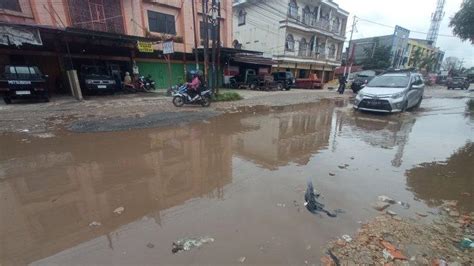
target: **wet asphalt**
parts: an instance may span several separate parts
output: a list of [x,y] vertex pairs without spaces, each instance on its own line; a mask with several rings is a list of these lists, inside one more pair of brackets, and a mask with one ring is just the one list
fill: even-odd
[[[355,112],[347,100],[324,100],[317,103],[217,115],[210,113],[205,117],[190,117],[193,123],[160,124],[160,118],[156,118],[158,128],[138,127],[134,130],[119,130],[124,121],[94,121],[73,125],[70,130],[58,131],[51,134],[3,133],[0,139],[0,240],[0,265],[31,264],[35,265],[108,264],[243,264],[267,264],[318,264],[326,242],[346,234],[353,234],[362,223],[378,215],[371,205],[381,194],[409,203],[411,208],[394,207],[393,211],[403,216],[411,216],[417,211],[432,211],[444,200],[459,200],[460,209],[474,211],[470,195],[474,195],[472,182],[474,147],[474,114],[466,109],[468,98],[429,98],[424,100],[420,109],[401,114],[383,115]],[[342,210],[336,217],[309,212],[303,205],[308,181],[312,182],[322,204],[329,210]],[[172,254],[172,243],[187,237],[212,237],[214,241],[193,250]],[[185,119],[177,116],[173,121]]]

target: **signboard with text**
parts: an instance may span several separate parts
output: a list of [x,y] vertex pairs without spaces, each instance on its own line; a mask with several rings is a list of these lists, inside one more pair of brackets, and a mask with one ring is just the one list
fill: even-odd
[[138,41],[137,43],[137,47],[139,51],[139,52],[146,53],[152,53],[154,52],[153,45],[151,42],[144,42]]
[[165,41],[167,42],[163,42],[163,54],[170,54],[174,53],[174,42],[172,41]]

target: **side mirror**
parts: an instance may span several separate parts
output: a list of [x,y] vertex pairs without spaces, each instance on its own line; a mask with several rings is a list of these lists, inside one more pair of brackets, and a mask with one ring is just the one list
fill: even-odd
[[424,85],[422,83],[421,85],[413,84],[411,87],[411,89],[422,89]]

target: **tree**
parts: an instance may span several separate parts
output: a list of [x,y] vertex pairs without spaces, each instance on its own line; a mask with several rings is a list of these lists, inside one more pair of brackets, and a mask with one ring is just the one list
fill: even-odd
[[386,46],[380,46],[376,44],[376,47],[373,49],[367,49],[369,48],[364,49],[365,55],[366,53],[366,57],[362,62],[363,68],[366,69],[385,69],[391,66],[391,51],[390,47]]
[[422,52],[420,48],[417,48],[413,54],[412,58],[411,59],[411,65],[413,65],[413,67],[418,68],[419,65],[422,59]]
[[461,6],[461,8],[454,16],[451,20],[449,26],[453,28],[453,33],[464,41],[469,39],[473,45],[474,43],[474,0],[464,0]]
[[422,59],[420,64],[420,68],[425,68],[427,72],[431,72],[435,70],[436,62],[437,64],[437,59],[435,55],[433,54],[429,55],[428,55]]
[[460,60],[456,57],[447,57],[443,63],[443,69],[447,71],[455,70],[457,69],[459,64],[460,64]]

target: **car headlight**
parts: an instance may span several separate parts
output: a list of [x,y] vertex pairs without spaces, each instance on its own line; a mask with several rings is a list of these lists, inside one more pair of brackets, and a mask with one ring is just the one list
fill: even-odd
[[397,99],[400,98],[404,96],[404,93],[402,92],[394,94],[390,97],[393,99]]

